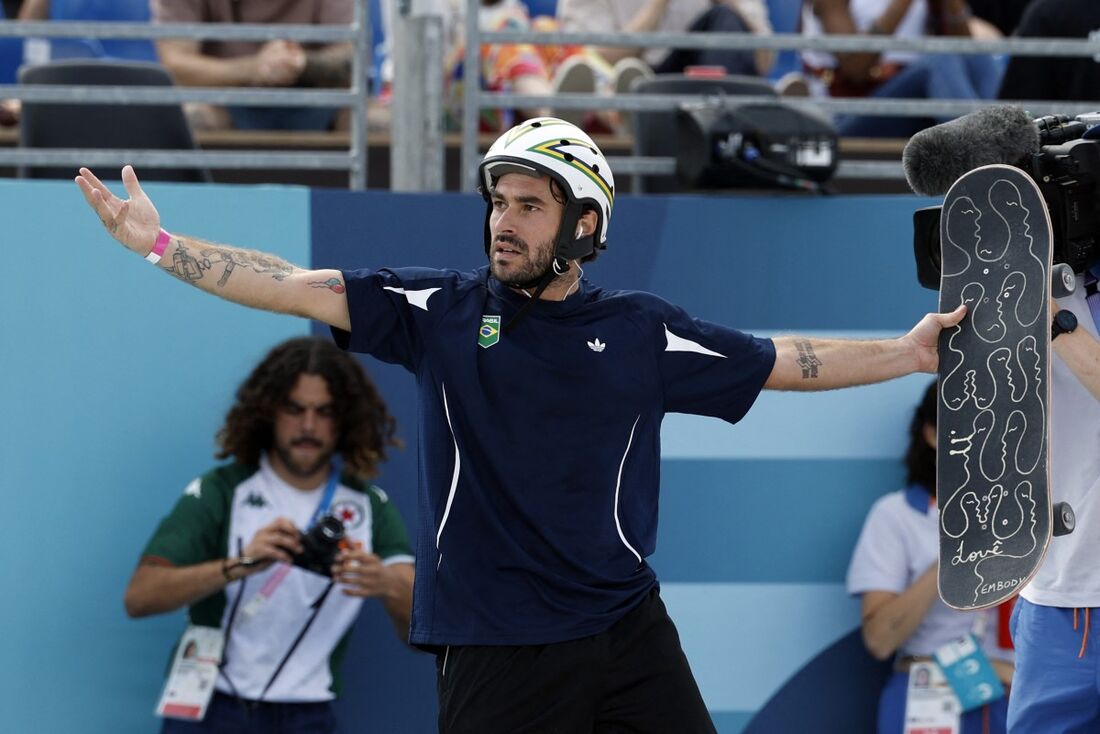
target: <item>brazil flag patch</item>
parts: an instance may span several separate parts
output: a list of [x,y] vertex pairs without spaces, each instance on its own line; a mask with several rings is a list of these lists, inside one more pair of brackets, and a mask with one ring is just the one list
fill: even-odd
[[485,348],[491,347],[499,341],[500,335],[500,325],[501,317],[498,315],[483,315],[478,334],[478,343],[480,347]]

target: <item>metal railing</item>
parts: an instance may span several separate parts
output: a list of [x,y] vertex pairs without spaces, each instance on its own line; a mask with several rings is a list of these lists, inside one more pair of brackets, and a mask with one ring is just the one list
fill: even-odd
[[[949,54],[1008,54],[1020,56],[1100,57],[1100,40],[1029,38],[982,40],[936,36],[916,38],[898,38],[880,35],[843,35],[813,36],[785,33],[762,35],[735,33],[614,33],[514,31],[482,32],[477,25],[477,0],[469,0],[466,21],[466,69],[478,69],[478,50],[481,44],[514,43],[660,48],[812,50],[832,52],[871,51],[906,51]],[[692,95],[627,94],[611,96],[595,94],[561,94],[546,96],[484,92],[475,84],[465,84],[460,182],[464,190],[474,187],[478,157],[477,123],[481,109],[549,106],[567,110],[671,111],[700,99]],[[954,117],[994,104],[1013,104],[1024,108],[1035,114],[1077,114],[1100,109],[1100,101],[976,100],[782,97],[782,104],[797,108],[813,108],[827,112],[864,115]],[[608,159],[616,172],[645,175],[671,175],[676,170],[674,157],[615,156]],[[837,178],[903,178],[900,161],[840,161]],[[740,104],[776,103],[777,97],[744,95],[735,97]]]
[[365,189],[367,168],[366,129],[366,105],[371,54],[371,30],[366,0],[356,1],[354,19],[350,26],[213,23],[178,23],[158,25],[128,22],[30,22],[0,21],[0,37],[33,38],[81,38],[229,40],[262,42],[276,39],[320,43],[352,42],[354,49],[351,84],[347,90],[313,90],[292,88],[96,86],[37,85],[0,85],[0,97],[37,103],[96,104],[178,104],[200,102],[223,105],[259,105],[275,107],[349,107],[351,120],[348,151],[328,153],[224,150],[215,152],[182,150],[33,149],[29,148],[0,149],[0,165],[120,165],[126,163],[149,167],[205,167],[214,166],[254,169],[348,170],[351,189]]

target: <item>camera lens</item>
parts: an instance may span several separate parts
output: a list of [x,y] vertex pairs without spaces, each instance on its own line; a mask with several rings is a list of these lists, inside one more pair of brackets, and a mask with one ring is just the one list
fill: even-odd
[[344,527],[342,522],[331,515],[327,515],[320,519],[317,525],[317,530],[326,541],[332,543],[337,542],[344,538]]

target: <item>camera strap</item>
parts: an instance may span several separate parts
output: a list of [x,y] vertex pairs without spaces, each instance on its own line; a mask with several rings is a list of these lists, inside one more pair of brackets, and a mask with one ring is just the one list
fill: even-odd
[[[268,691],[314,622],[320,611],[324,602],[336,583],[330,579],[320,595],[311,605],[311,611],[309,616],[299,633],[276,667],[257,700],[263,702]],[[233,625],[237,615],[238,606],[243,593],[246,578],[241,578],[241,592],[235,599],[230,611],[224,632],[224,645],[221,659],[218,670],[221,675],[227,682],[233,692],[234,697],[240,698],[235,686],[224,669],[228,657],[226,653],[229,647],[228,643]],[[242,544],[238,538],[238,545]]]
[[334,582],[330,580],[321,594],[311,606],[311,614],[295,639],[277,666],[261,693],[258,700],[264,700],[268,691],[316,619],[325,600],[334,586]]
[[340,476],[342,467],[340,461],[334,461],[330,468],[330,475],[318,505],[306,527],[307,530],[313,527],[322,516],[326,514],[331,504]]

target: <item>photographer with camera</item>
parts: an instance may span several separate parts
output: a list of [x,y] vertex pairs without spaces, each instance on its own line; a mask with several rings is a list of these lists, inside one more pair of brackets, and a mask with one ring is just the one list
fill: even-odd
[[[135,618],[187,607],[190,624],[179,647],[193,652],[186,661],[178,653],[157,712],[165,716],[162,732],[334,732],[336,724],[330,704],[339,689],[339,664],[344,642],[365,598],[379,598],[401,639],[408,639],[414,561],[403,522],[383,491],[365,481],[375,475],[388,447],[397,445],[394,420],[359,363],[328,340],[297,337],[275,347],[244,381],[217,437],[221,457],[235,460],[192,481],[149,541],[124,596],[127,613]],[[201,685],[204,676],[217,683]]]

